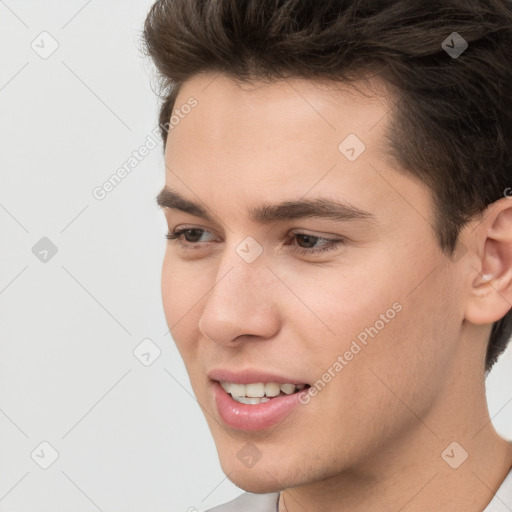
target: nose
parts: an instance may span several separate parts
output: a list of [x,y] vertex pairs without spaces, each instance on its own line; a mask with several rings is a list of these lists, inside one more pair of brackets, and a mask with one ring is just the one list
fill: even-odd
[[261,257],[250,263],[246,262],[233,250],[229,257],[225,255],[216,275],[216,279],[210,292],[206,297],[204,307],[199,322],[199,329],[202,334],[219,344],[230,346],[248,336],[263,338],[270,338],[276,335],[280,328],[279,307],[275,290],[282,285],[271,270],[267,266],[265,258]]

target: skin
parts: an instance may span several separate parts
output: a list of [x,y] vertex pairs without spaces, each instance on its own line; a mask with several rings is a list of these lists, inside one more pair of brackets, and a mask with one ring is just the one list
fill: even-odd
[[[215,441],[222,469],[238,487],[256,493],[281,492],[279,511],[333,512],[338,511],[483,511],[512,465],[512,446],[497,434],[488,416],[484,384],[484,353],[491,325],[510,309],[512,301],[512,200],[505,198],[496,202],[462,231],[460,256],[452,259],[443,254],[434,237],[432,199],[428,188],[402,171],[385,153],[384,139],[394,95],[375,79],[360,82],[357,90],[298,79],[240,85],[224,74],[204,73],[184,83],[176,101],[176,110],[193,95],[199,104],[169,132],[165,156],[167,185],[206,208],[215,222],[164,207],[169,230],[186,227],[206,230],[201,237],[187,238],[202,247],[187,251],[176,241],[168,241],[162,272],[162,294],[166,318]],[[397,301],[403,307],[308,404],[299,406],[276,427],[255,433],[227,428],[218,414],[206,373],[213,368],[256,368],[289,376],[313,385],[350,346],[359,333],[375,323]],[[375,223],[311,218],[265,225],[250,221],[246,207],[319,196],[342,199],[375,215]],[[293,249],[321,246],[289,233],[293,230],[313,236],[348,239],[332,251],[306,257]],[[352,163],[337,148],[350,132],[363,141],[367,149]],[[249,235],[259,242],[264,252],[250,265],[239,256],[235,247]],[[455,440],[469,455],[455,470],[440,455]],[[255,444],[262,457],[251,467],[246,467],[236,455],[248,443]],[[482,277],[485,273],[494,275],[488,283]]]

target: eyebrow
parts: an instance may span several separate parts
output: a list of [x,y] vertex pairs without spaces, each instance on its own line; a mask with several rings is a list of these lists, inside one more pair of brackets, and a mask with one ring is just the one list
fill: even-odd
[[[247,210],[252,221],[262,224],[306,218],[321,218],[342,221],[362,220],[372,222],[376,221],[375,215],[352,205],[320,197],[310,199],[304,199],[293,201],[286,201],[276,204],[264,204]],[[213,217],[200,205],[182,196],[177,192],[165,186],[156,198],[158,205],[163,208],[174,209],[214,222]]]

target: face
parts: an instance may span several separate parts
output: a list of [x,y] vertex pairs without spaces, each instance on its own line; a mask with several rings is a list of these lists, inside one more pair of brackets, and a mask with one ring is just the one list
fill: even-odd
[[[444,256],[434,239],[432,203],[428,188],[399,169],[385,154],[384,135],[388,125],[391,96],[374,82],[371,95],[348,87],[335,89],[309,81],[296,79],[241,86],[225,75],[205,74],[185,82],[174,105],[180,121],[172,124],[166,147],[166,186],[201,209],[194,208],[170,194],[160,194],[169,231],[191,230],[168,242],[162,271],[162,295],[167,322],[188,371],[192,387],[214,438],[223,470],[236,485],[252,492],[268,492],[331,478],[342,470],[353,470],[383,455],[397,440],[420,427],[419,419],[441,401],[454,358],[464,312],[455,264]],[[268,384],[269,395],[275,393],[275,384],[291,383],[307,385],[296,393],[281,395],[258,404],[244,404],[232,399],[218,381]],[[260,394],[264,386],[232,387],[236,394]],[[415,416],[404,404],[414,404]],[[328,205],[337,203],[336,216]],[[182,106],[194,102],[193,109]]]

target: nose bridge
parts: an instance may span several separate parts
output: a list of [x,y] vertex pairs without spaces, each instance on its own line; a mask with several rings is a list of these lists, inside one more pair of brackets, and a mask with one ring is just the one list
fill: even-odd
[[254,239],[250,240],[246,239],[237,245],[227,249],[222,256],[222,260],[217,270],[215,282],[207,296],[200,320],[199,326],[202,332],[210,338],[219,341],[223,340],[230,341],[240,335],[249,334],[260,336],[270,336],[276,324],[276,310],[273,306],[270,291],[273,285],[271,281],[275,278],[267,267],[267,262],[264,256],[263,249]]
[[243,242],[225,251],[216,276],[216,281],[209,297],[209,302],[219,302],[219,307],[226,303],[234,307],[244,308],[244,303],[253,308],[259,304],[265,303],[265,299],[269,295],[264,291],[269,289],[269,280],[272,276],[266,266],[266,262],[262,250],[259,255],[255,255],[256,248],[249,242]]
[[[215,292],[215,288],[219,285],[222,287],[221,281],[230,280],[224,284],[229,287],[234,286],[234,290],[229,289],[228,292],[238,291],[244,295],[251,294],[259,294],[258,289],[260,287],[264,288],[272,278],[272,273],[267,269],[268,259],[265,253],[263,245],[251,236],[247,236],[240,241],[241,242],[229,244],[223,253],[217,274],[216,283],[218,283],[212,291]],[[236,293],[232,295],[236,298]]]

